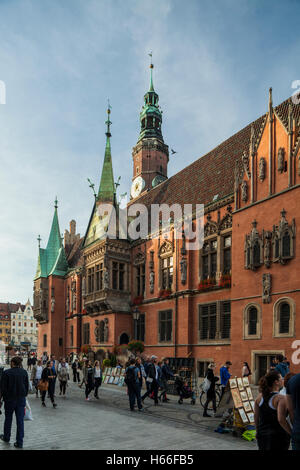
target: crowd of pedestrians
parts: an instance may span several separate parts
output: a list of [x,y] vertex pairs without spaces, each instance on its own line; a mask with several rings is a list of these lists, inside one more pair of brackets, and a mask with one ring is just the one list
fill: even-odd
[[[57,407],[55,400],[56,382],[59,381],[59,395],[65,398],[72,368],[73,382],[80,386],[85,385],[85,400],[90,402],[90,395],[93,390],[95,399],[99,399],[99,389],[102,383],[102,367],[99,361],[92,362],[85,357],[81,362],[77,358],[73,360],[62,358],[58,361],[54,355],[48,356],[44,354],[39,360],[36,356],[31,356],[31,364],[27,366],[27,372],[22,366],[22,357],[14,357],[11,361],[11,368],[3,371],[0,383],[0,405],[4,402],[5,415],[4,430],[0,437],[3,442],[10,442],[13,413],[16,415],[17,429],[15,447],[22,448],[24,435],[24,410],[26,403],[26,397],[31,385],[34,389],[36,396],[41,398],[42,407],[46,407],[46,398],[50,399],[53,408]],[[300,450],[300,375],[289,372],[289,363],[285,357],[278,355],[273,361],[269,370],[259,381],[259,393],[255,401],[255,408],[254,415],[258,450],[287,450],[292,445],[293,450]],[[155,406],[162,402],[168,402],[167,392],[168,380],[176,378],[169,365],[168,358],[158,361],[157,356],[153,355],[150,357],[130,359],[125,366],[125,383],[127,387],[130,411],[134,411],[136,406],[138,411],[144,411],[143,403],[148,398],[153,399]],[[212,362],[208,366],[205,376],[206,390],[206,399],[203,416],[211,417],[207,412],[209,403],[212,402],[214,413],[216,412],[216,393],[215,388],[219,377],[215,375],[216,364]],[[222,395],[229,385],[231,362],[227,361],[220,367],[220,376]],[[251,376],[251,370],[247,362],[242,362],[241,373],[243,377]],[[145,394],[141,394],[144,383],[146,389]],[[119,362],[117,367],[124,367]]]

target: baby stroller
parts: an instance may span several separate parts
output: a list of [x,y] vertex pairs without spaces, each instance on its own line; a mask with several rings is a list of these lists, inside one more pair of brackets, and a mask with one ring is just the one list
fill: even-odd
[[180,377],[176,377],[175,382],[175,388],[180,398],[179,399],[177,403],[182,404],[184,399],[191,399],[191,404],[195,406],[196,401],[196,397],[195,393],[188,385],[184,383]]

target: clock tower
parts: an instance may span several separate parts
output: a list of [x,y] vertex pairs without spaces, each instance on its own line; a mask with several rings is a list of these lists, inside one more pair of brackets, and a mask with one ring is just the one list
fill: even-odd
[[152,73],[154,67],[151,62],[150,69],[150,85],[149,90],[144,96],[144,105],[140,114],[141,129],[138,141],[132,152],[133,160],[133,181],[131,189],[131,198],[137,198],[142,192],[150,190],[167,179],[167,167],[169,159],[169,154],[168,147],[164,142],[161,130],[162,118],[162,112],[158,103],[159,99],[158,95],[154,90]]

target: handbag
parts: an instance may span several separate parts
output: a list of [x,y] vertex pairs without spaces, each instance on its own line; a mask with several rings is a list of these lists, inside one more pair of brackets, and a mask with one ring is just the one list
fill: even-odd
[[49,385],[48,381],[46,381],[40,380],[39,385],[38,383],[37,389],[42,392],[47,391],[49,386]]
[[207,379],[209,378],[205,377],[202,387],[203,391],[206,393],[209,389],[211,385],[211,381]]

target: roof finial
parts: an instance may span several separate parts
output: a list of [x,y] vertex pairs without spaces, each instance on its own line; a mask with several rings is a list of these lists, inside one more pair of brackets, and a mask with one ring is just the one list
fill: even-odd
[[40,248],[40,246],[41,238],[39,234],[37,239],[38,243],[38,247]]
[[54,206],[56,210],[58,207],[58,202],[57,197],[56,195],[55,201],[55,205]]
[[291,134],[293,130],[293,111],[292,102],[290,99],[288,107],[288,130]]
[[150,87],[149,91],[154,91],[153,82],[153,78],[152,73],[154,66],[152,62],[152,51],[147,55],[149,55],[151,59],[150,68]]
[[108,103],[107,114],[108,118],[107,116],[107,121],[104,123],[107,124],[107,128],[106,135],[107,137],[111,137],[110,128],[110,126],[112,123],[110,120],[111,106],[108,98]]
[[272,92],[272,87],[270,87],[269,90],[269,119],[272,120],[273,114],[273,109]]

